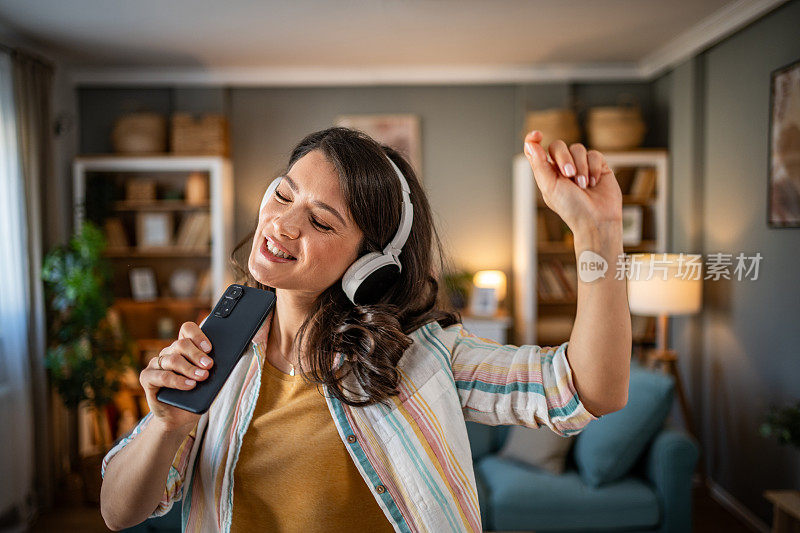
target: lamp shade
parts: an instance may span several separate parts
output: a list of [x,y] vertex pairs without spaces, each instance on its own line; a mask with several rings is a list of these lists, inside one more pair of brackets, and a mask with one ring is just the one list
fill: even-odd
[[687,266],[684,254],[661,254],[632,254],[627,285],[629,307],[632,314],[648,316],[693,314],[700,310],[702,302],[702,268],[698,271],[690,266],[702,266],[696,264]]
[[494,288],[496,292],[498,300],[502,301],[505,297],[506,293],[506,276],[501,270],[483,270],[475,273],[473,279],[473,283],[476,287],[483,288]]

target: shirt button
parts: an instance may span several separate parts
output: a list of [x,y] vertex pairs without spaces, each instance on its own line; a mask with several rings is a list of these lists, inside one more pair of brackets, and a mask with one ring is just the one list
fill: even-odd
[[384,494],[382,493],[386,492],[386,488],[382,485],[378,485],[377,487],[376,485],[376,491],[380,494]]
[[351,434],[347,436],[347,440],[349,443],[353,443],[357,440],[356,436]]

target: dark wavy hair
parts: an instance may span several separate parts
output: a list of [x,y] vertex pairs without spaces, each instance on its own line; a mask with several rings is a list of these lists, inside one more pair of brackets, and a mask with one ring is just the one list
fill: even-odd
[[[378,143],[363,132],[341,127],[334,127],[306,135],[292,151],[286,171],[298,160],[313,150],[320,150],[337,171],[346,205],[355,223],[364,232],[358,255],[381,251],[396,233],[400,219],[402,200],[400,183],[386,156],[399,167],[408,183],[413,210],[413,222],[410,234],[399,256],[402,267],[399,279],[378,302],[355,306],[344,293],[340,279],[320,294],[313,308],[299,329],[293,345],[297,349],[302,345],[312,352],[306,355],[311,368],[305,370],[300,362],[303,378],[308,382],[327,385],[337,399],[352,406],[363,406],[381,402],[398,393],[399,375],[396,367],[404,352],[413,343],[407,334],[426,324],[437,320],[443,328],[462,321],[459,313],[451,309],[440,288],[439,277],[445,270],[446,261],[427,197],[414,170],[400,154],[390,147]],[[253,230],[237,244],[231,256],[231,260],[243,284],[273,291],[253,278],[246,266],[258,219]],[[345,396],[344,390],[351,394],[357,393],[344,387],[343,380],[352,372],[366,395],[356,399]],[[345,359],[339,373],[333,367],[337,353],[343,354]]]

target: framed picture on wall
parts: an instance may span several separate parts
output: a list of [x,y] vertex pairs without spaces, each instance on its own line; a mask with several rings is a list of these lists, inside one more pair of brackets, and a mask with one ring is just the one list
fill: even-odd
[[341,115],[336,118],[336,125],[352,128],[362,131],[380,143],[388,145],[402,154],[410,163],[419,177],[422,178],[420,118],[416,115],[410,114],[354,114],[352,115]]
[[791,64],[775,70],[771,75],[770,106],[770,127],[768,197],[768,226],[773,227],[800,227],[800,59]]

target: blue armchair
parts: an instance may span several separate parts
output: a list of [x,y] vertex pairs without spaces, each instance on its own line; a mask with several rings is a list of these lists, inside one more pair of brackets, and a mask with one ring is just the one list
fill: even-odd
[[489,426],[467,423],[472,450],[484,529],[490,531],[534,531],[538,533],[592,531],[654,531],[667,533],[691,531],[692,477],[699,453],[696,443],[685,433],[662,427],[672,404],[672,381],[669,377],[632,366],[628,405],[621,411],[607,415],[592,423],[578,436],[569,456],[565,472],[559,475],[498,456],[511,427]]

